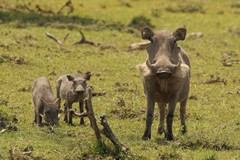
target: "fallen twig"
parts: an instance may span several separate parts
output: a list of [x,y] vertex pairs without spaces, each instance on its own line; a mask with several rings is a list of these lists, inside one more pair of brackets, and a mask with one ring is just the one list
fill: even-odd
[[98,96],[105,96],[106,94],[106,92],[104,91],[102,92],[93,92],[92,95],[93,97]]
[[70,113],[73,117],[73,115],[79,117],[84,117],[88,116],[88,113],[84,112],[80,113],[75,112],[72,108],[69,112],[70,112],[69,115]]
[[[83,44],[87,44],[98,47],[99,46],[105,48],[103,49],[110,48],[117,48],[115,47],[110,45],[106,46],[99,44],[101,43],[96,43],[92,41],[87,40],[85,36],[82,31],[79,31],[81,36],[81,39],[79,41],[75,42],[72,44],[73,46]],[[54,36],[48,32],[45,32],[46,36],[53,40],[60,45],[64,44],[64,43],[69,36],[70,35],[69,33],[65,35],[64,39],[62,40],[64,41],[61,41]]]
[[202,82],[198,83],[201,84],[207,84],[220,83],[218,82],[225,84],[223,85],[227,85],[227,81],[218,77],[216,79],[212,79]]
[[88,116],[89,119],[91,124],[92,129],[93,129],[97,139],[99,143],[102,143],[101,138],[101,134],[103,134],[114,144],[117,149],[122,151],[125,152],[129,150],[129,149],[119,142],[118,140],[112,131],[108,123],[105,115],[100,116],[101,124],[103,127],[103,129],[101,131],[98,127],[94,113],[91,100],[93,93],[92,94],[92,89],[93,88],[89,87],[87,89],[88,95],[88,97],[85,101],[85,107],[87,111],[87,113],[83,113],[79,114],[75,112],[73,111],[75,110],[70,110],[70,112],[71,114],[79,117]]
[[204,36],[205,35],[201,32],[193,32],[195,33],[191,33],[187,34],[187,38],[192,39],[200,38]]
[[69,7],[70,9],[70,11],[66,14],[69,14],[73,12],[74,10],[74,8],[71,0],[69,0],[59,9],[60,10],[56,13],[59,14],[62,12],[65,7]]
[[97,125],[96,120],[92,106],[91,97],[92,99],[92,89],[93,88],[89,87],[87,89],[88,94],[88,98],[85,101],[85,107],[87,111],[89,120],[90,120],[91,126],[93,129],[95,133],[96,137],[98,141],[101,141],[101,138],[100,131]]
[[64,38],[63,40],[63,44],[64,43],[70,34],[68,33],[67,33]]
[[[56,38],[51,34],[47,32],[45,32],[46,36],[53,40],[59,44],[60,44],[61,46],[62,42]],[[65,37],[66,37],[66,36],[65,35]]]
[[32,155],[30,154],[34,151],[25,151],[27,152],[22,152],[23,155]]
[[105,115],[101,115],[100,117],[101,121],[101,125],[103,126],[103,130],[102,128],[101,133],[105,135],[108,139],[110,139],[112,143],[116,146],[116,148],[121,150],[125,152],[129,150],[129,149],[119,142],[118,140],[112,131],[112,130],[109,125],[108,123]]
[[93,45],[94,46],[98,46],[101,44],[90,41],[88,41],[85,37],[82,31],[79,31],[81,35],[82,38],[80,38],[82,39],[72,44],[74,45],[85,44]]
[[145,42],[134,43],[129,46],[127,50],[127,51],[140,50],[146,49],[146,48],[150,43],[150,41],[143,41]]
[[3,129],[0,131],[0,135],[1,134],[7,131],[7,129]]
[[227,66],[228,67],[233,65],[234,64],[240,64],[240,60],[238,59],[234,59],[232,58],[237,56],[237,54],[233,53],[229,52],[231,53],[224,53],[222,56],[222,60],[223,66]]
[[39,5],[37,5],[35,6],[38,11],[43,14],[53,14],[55,13],[51,10],[46,10],[42,9]]

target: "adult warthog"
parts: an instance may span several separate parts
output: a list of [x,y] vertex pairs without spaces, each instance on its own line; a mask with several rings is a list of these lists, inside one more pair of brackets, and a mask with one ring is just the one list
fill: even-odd
[[[180,102],[180,114],[182,129],[182,133],[186,133],[187,129],[185,121],[186,115],[186,106],[189,92],[190,74],[190,62],[188,57],[185,51],[181,47],[177,45],[177,41],[181,40],[185,40],[186,32],[186,28],[180,28],[175,31],[176,32],[170,33],[164,30],[154,33],[151,29],[146,27],[141,30],[142,39],[146,39],[150,41],[146,48],[148,55],[146,62],[142,64],[137,66],[141,73],[143,82],[144,90],[146,96],[147,102],[146,125],[145,131],[142,137],[143,140],[147,140],[151,138],[151,129],[153,118],[155,102],[157,102],[160,112],[160,119],[158,128],[157,133],[160,134],[165,133],[165,137],[169,140],[173,140],[172,126],[174,114],[177,102]],[[165,131],[164,129],[164,123],[166,107],[166,104],[168,104],[168,111],[166,119],[167,126]]]

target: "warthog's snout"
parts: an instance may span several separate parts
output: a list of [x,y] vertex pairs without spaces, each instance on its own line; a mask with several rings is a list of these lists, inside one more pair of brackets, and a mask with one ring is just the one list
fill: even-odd
[[82,94],[86,91],[85,90],[80,84],[75,90],[77,94]]
[[164,70],[160,71],[157,71],[155,75],[159,78],[163,79],[167,79],[167,78],[171,77],[172,73],[170,70]]
[[86,91],[84,90],[80,90],[75,92],[79,95],[80,94],[82,94]]

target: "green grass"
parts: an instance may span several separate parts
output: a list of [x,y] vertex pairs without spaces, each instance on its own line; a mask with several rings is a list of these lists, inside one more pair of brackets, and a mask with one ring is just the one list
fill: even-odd
[[[9,159],[9,150],[13,151],[15,158],[20,157],[28,159],[79,159],[84,157],[90,159],[112,159],[116,158],[127,159],[219,159],[239,159],[240,141],[240,82],[239,59],[240,22],[238,18],[240,13],[239,4],[233,0],[207,1],[188,0],[168,1],[127,0],[121,1],[103,0],[73,1],[74,12],[67,15],[67,9],[61,15],[41,13],[34,7],[38,4],[43,10],[50,10],[56,13],[66,1],[62,0],[56,1],[29,1],[2,0],[0,4],[0,104],[0,115],[7,116],[8,126],[15,126],[17,130],[10,128],[0,135],[0,159]],[[134,66],[145,61],[147,55],[145,51],[126,52],[127,47],[132,43],[141,41],[139,29],[129,28],[133,18],[144,16],[151,25],[155,26],[154,30],[163,29],[173,31],[177,28],[185,26],[189,32],[202,32],[205,36],[195,39],[188,39],[179,43],[189,54],[191,61],[191,88],[190,95],[196,99],[189,99],[187,107],[187,118],[188,132],[185,136],[180,134],[180,126],[179,107],[176,108],[173,127],[175,141],[168,142],[163,137],[156,134],[158,122],[158,108],[155,109],[155,116],[152,129],[152,139],[146,142],[141,140],[145,125],[145,116],[146,104],[140,75]],[[79,70],[83,72],[90,71],[94,74],[88,84],[93,85],[95,91],[106,91],[107,96],[93,98],[93,106],[97,119],[103,113],[107,115],[108,121],[119,141],[130,148],[130,153],[125,155],[116,151],[114,147],[108,139],[103,138],[105,145],[100,146],[96,143],[96,139],[88,120],[86,120],[87,126],[69,126],[63,122],[63,116],[61,117],[60,126],[52,133],[48,127],[40,128],[33,124],[33,107],[31,99],[31,85],[38,76],[46,76],[50,79],[54,92],[56,79],[63,74],[70,73],[75,73]],[[80,28],[84,33],[87,39],[105,45],[112,45],[116,49],[104,49],[87,45],[72,46],[73,42],[80,40]],[[62,40],[66,34],[71,34],[61,47],[44,35],[46,30]],[[238,61],[227,68],[222,62],[222,56],[225,52],[230,55],[230,60]],[[226,84],[220,82],[211,84],[201,83],[218,77],[224,80]],[[33,151],[30,155],[24,155],[23,152]],[[32,12],[27,11],[23,6],[31,8]],[[78,124],[79,120],[75,118],[73,123]],[[73,108],[77,108],[76,103]]]

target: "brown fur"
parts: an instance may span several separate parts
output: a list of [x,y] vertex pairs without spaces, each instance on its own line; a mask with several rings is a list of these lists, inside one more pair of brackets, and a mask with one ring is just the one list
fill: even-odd
[[176,44],[176,41],[185,39],[186,29],[182,28],[177,29],[174,33],[170,33],[166,31],[161,31],[154,33],[150,28],[144,28],[142,31],[142,38],[147,39],[151,42],[146,49],[148,53],[148,58],[146,62],[142,64],[137,66],[137,68],[142,76],[144,91],[146,95],[147,101],[147,111],[146,126],[144,134],[142,138],[144,140],[151,139],[151,127],[153,119],[154,107],[156,101],[159,107],[160,113],[160,119],[159,123],[158,132],[160,134],[164,132],[165,107],[168,103],[167,123],[167,127],[165,133],[166,138],[169,140],[173,140],[172,128],[172,124],[173,120],[174,112],[177,102],[180,102],[180,115],[181,119],[182,131],[184,134],[186,131],[185,117],[186,115],[186,105],[189,91],[190,71],[190,62],[188,57],[184,50]]
[[40,127],[42,124],[42,117],[44,117],[46,121],[52,125],[57,124],[58,124],[58,118],[59,110],[57,106],[58,100],[55,101],[52,91],[51,86],[49,80],[45,77],[38,77],[34,82],[32,86],[32,98],[34,106],[34,111],[35,115],[34,122],[38,124]]
[[[92,73],[88,72],[84,75],[80,74],[80,73],[75,76],[69,75],[64,75],[59,78],[56,83],[57,97],[58,99],[59,97],[59,107],[60,109],[61,99],[62,99],[66,100],[64,108],[64,119],[66,123],[72,124],[72,118],[70,114],[69,115],[69,111],[72,107],[72,104],[76,102],[78,102],[80,111],[82,113],[84,109],[84,99],[88,96],[86,90],[87,85],[86,81],[90,79]],[[84,124],[84,120],[82,117],[80,120],[80,124]]]

